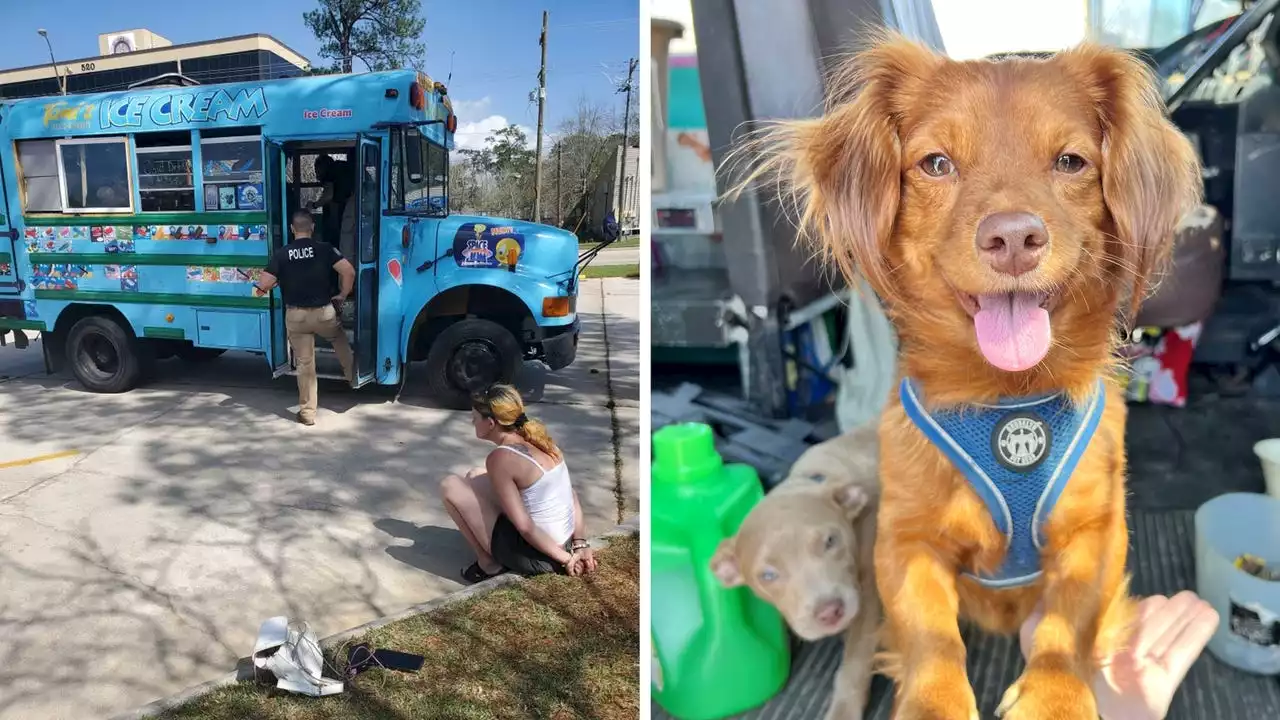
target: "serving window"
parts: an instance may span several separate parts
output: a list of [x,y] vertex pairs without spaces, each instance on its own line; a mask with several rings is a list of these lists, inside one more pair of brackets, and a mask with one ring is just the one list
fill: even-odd
[[55,141],[61,178],[61,196],[63,212],[127,213],[132,211],[132,188],[127,138],[122,137],[64,139]]
[[205,211],[253,211],[265,209],[261,136],[257,135],[237,135],[221,137],[202,136],[200,143]]
[[192,156],[191,134],[185,133],[154,133],[135,136],[140,206],[141,212],[178,212],[195,210],[195,191]]
[[123,137],[20,141],[16,143],[24,211],[34,213],[127,213],[133,210],[133,187],[131,178],[128,140]]

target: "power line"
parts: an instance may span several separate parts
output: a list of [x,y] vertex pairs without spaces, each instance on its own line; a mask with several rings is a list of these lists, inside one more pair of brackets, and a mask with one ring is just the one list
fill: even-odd
[[623,18],[608,20],[585,21],[573,23],[558,24],[550,26],[557,29],[566,28],[599,27],[626,24],[639,25],[639,18],[634,17],[632,18]]

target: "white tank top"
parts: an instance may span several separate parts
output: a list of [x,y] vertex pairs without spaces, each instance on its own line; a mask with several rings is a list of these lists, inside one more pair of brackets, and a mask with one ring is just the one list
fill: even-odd
[[500,445],[498,449],[506,449],[530,461],[542,471],[542,475],[529,486],[520,491],[527,512],[535,524],[560,545],[572,536],[575,526],[574,499],[567,466],[563,460],[550,470],[546,470],[529,454],[511,446]]

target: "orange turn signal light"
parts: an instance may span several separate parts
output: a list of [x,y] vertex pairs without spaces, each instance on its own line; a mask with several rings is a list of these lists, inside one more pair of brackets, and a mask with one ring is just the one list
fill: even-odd
[[565,317],[573,313],[576,305],[576,297],[548,297],[543,299],[543,313],[544,317]]
[[447,131],[450,133],[455,133],[457,129],[457,117],[454,113],[450,113],[447,118],[446,125]]
[[419,110],[425,109],[425,98],[422,86],[418,82],[414,82],[410,85],[409,94],[409,102],[412,107]]

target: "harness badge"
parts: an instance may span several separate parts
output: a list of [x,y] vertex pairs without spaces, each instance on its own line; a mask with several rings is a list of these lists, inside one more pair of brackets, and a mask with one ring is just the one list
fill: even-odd
[[991,439],[993,454],[999,463],[1007,469],[1021,473],[1026,473],[1038,466],[1047,456],[1052,440],[1052,434],[1047,422],[1036,413],[1014,413],[997,424],[993,430]]

